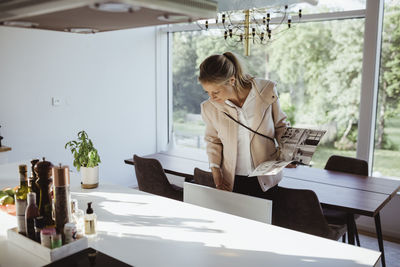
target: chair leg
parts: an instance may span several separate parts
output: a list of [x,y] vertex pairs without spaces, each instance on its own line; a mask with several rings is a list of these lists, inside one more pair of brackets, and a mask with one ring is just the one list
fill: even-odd
[[346,233],[344,233],[344,235],[342,237],[342,242],[345,243],[346,243]]
[[360,246],[360,241],[357,228],[356,223],[354,223],[354,232],[356,240],[357,246],[361,247]]
[[355,243],[354,236],[355,238],[354,229],[354,223],[355,225],[354,219],[354,215],[350,213],[348,213],[347,216],[347,232],[348,244],[354,245]]

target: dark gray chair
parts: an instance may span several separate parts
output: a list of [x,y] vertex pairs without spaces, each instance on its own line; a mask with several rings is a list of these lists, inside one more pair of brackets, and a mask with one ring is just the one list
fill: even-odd
[[[343,172],[357,175],[368,176],[368,164],[366,161],[354,158],[335,155],[332,155],[328,160],[324,169],[329,170]],[[345,212],[336,210],[331,208],[324,208],[323,213],[328,222],[334,224],[347,224],[349,218],[352,221],[348,224],[353,225],[354,233],[356,240],[358,246],[360,246],[360,242],[356,225],[355,221],[360,215],[355,215],[349,214]],[[343,242],[345,242],[345,234],[343,237]]]
[[194,182],[197,184],[206,186],[214,188],[216,188],[213,177],[211,172],[209,172],[202,170],[198,168],[195,168],[194,171]]
[[359,175],[368,176],[368,164],[366,161],[350,157],[340,156],[336,155],[332,155],[328,160],[325,166],[325,169],[328,170],[343,172],[353,174]]
[[162,167],[160,163],[157,159],[145,158],[135,155],[133,156],[136,175],[139,187],[139,190],[153,194],[181,201],[183,201],[183,188],[170,184]]
[[278,187],[274,194],[272,214],[272,224],[278,226],[306,233],[334,240],[337,240],[346,233],[346,225],[329,225],[322,212],[321,206],[317,196],[313,191],[302,189],[293,189],[281,187]]

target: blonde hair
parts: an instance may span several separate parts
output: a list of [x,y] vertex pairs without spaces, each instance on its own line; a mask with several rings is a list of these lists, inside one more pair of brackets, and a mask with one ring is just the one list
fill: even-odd
[[215,83],[219,84],[227,81],[233,76],[236,80],[236,84],[235,88],[239,91],[248,90],[252,87],[252,83],[255,77],[243,73],[243,69],[237,57],[233,53],[229,52],[225,52],[224,54],[220,55],[213,55],[208,57],[201,63],[199,68],[200,70],[199,78],[198,79],[200,83]]

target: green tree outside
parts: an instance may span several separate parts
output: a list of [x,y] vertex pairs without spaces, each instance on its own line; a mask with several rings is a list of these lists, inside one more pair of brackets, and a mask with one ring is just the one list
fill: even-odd
[[[339,21],[319,22],[295,24],[294,28],[276,38],[269,46],[253,46],[249,57],[243,57],[243,46],[231,46],[223,40],[223,32],[217,30],[197,32],[183,32],[174,34],[173,80],[174,100],[173,105],[175,117],[181,121],[175,120],[174,127],[179,132],[190,132],[194,135],[200,132],[199,123],[193,125],[194,132],[190,130],[190,124],[184,122],[186,113],[200,114],[200,103],[208,98],[197,80],[199,64],[207,57],[213,54],[220,54],[226,51],[232,51],[241,57],[247,68],[248,73],[256,77],[265,78],[277,81],[282,106],[292,124],[297,125],[328,127],[334,127],[333,136],[325,145],[318,148],[321,157],[314,156],[322,162],[314,164],[321,167],[331,154],[351,155],[355,156],[359,110],[362,67],[364,19],[352,19]],[[400,102],[400,28],[397,23],[400,19],[400,8],[395,5],[387,5],[385,11],[384,29],[381,61],[381,74],[377,121],[376,161],[383,165],[383,158],[387,158],[388,152],[398,150],[400,145]],[[397,175],[400,170],[392,166],[386,175]]]

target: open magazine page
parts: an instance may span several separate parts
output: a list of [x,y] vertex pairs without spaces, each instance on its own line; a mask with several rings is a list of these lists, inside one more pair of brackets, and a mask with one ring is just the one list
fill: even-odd
[[326,131],[324,130],[318,130],[308,129],[296,128],[288,127],[281,139],[281,149],[280,160],[290,161],[288,160],[295,161],[305,164],[310,164],[313,155],[319,143]]
[[326,131],[324,130],[317,130],[298,128],[288,127],[285,132],[281,138],[281,148],[279,160],[275,161],[270,161],[264,162],[257,166],[253,172],[248,176],[274,175],[278,173],[285,167],[289,164],[294,161],[306,165],[310,164],[313,155],[319,143]]
[[277,174],[284,168],[293,161],[266,161],[268,162],[264,162],[257,166],[257,168],[248,176],[252,177],[254,176],[271,175],[275,175]]

